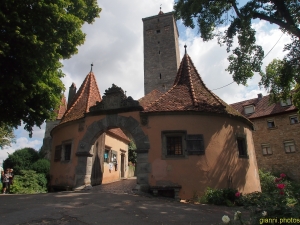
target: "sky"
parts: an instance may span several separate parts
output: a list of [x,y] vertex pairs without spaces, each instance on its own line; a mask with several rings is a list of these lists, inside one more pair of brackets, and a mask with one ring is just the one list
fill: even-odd
[[[66,76],[62,79],[66,89],[65,96],[67,97],[69,88],[73,81],[76,85],[78,90],[85,77],[89,72],[93,63],[93,71],[97,80],[101,95],[114,83],[125,91],[127,96],[131,96],[136,100],[144,96],[143,69],[143,27],[142,18],[158,15],[160,4],[164,13],[173,11],[174,0],[132,0],[128,1],[120,0],[103,0],[98,2],[98,6],[102,8],[100,15],[93,24],[85,24],[82,29],[86,35],[86,39],[84,44],[78,47],[78,53],[67,60],[62,61],[64,66],[62,69]],[[197,29],[193,30],[185,28],[181,21],[177,21],[177,25],[179,30],[179,40],[180,58],[183,57],[184,49],[183,45],[187,44],[187,52],[191,58],[206,86],[222,99],[229,104],[257,97],[259,93],[266,95],[267,93],[264,89],[260,89],[258,85],[261,76],[256,75],[248,82],[247,86],[239,85],[235,83],[229,85],[223,88],[216,90],[215,89],[225,86],[233,81],[232,77],[229,73],[225,71],[228,65],[226,47],[220,47],[215,39],[204,43],[200,37]],[[262,46],[266,54],[271,51],[264,60],[263,68],[275,58],[281,58],[285,55],[282,50],[284,45],[290,41],[289,37],[285,35],[275,26],[271,26],[263,21],[256,21],[253,25],[257,33],[256,34],[257,43]],[[9,146],[4,147],[0,152],[0,163],[16,150],[25,147],[31,147],[37,150],[41,148],[45,130],[45,123],[40,128],[35,127],[33,133],[33,137],[30,139],[28,133],[23,129],[24,125],[15,131],[16,138],[16,142]]]

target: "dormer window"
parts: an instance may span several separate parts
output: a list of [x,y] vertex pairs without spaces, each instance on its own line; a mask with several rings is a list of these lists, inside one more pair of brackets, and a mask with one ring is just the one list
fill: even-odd
[[292,105],[291,99],[289,98],[285,100],[281,100],[281,106],[283,106],[283,107]]
[[249,106],[245,106],[244,109],[245,114],[250,114],[254,112],[254,105],[247,105]]

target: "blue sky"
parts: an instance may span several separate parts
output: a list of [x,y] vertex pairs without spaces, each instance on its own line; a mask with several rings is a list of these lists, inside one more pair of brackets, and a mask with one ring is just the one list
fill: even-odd
[[[94,66],[93,69],[101,94],[114,83],[127,91],[127,95],[131,96],[135,99],[141,98],[144,92],[143,85],[143,27],[142,18],[148,17],[158,14],[160,4],[162,4],[162,12],[168,12],[172,11],[173,5],[173,0],[149,0],[145,1],[137,0],[126,1],[120,0],[103,0],[97,2],[102,9],[100,17],[96,19],[95,23],[91,25],[85,24],[82,30],[87,34],[85,43],[78,48],[78,54],[73,56],[71,59],[63,61],[64,66],[63,71],[66,75],[63,79],[67,91],[73,81],[78,89],[85,77],[90,70],[90,65],[93,61]],[[185,28],[180,20],[177,23],[180,35],[179,40],[179,46],[182,58],[184,50],[184,44],[187,44],[187,50],[203,80],[207,87],[212,90],[228,84],[233,81],[231,75],[225,71],[228,65],[226,48],[218,45],[216,39],[208,42],[203,42],[200,38],[197,31]],[[247,87],[234,83],[224,88],[214,91],[214,93],[228,103],[232,103],[256,97],[258,93],[266,94],[265,90],[259,88],[258,84],[260,77],[256,75],[249,81]],[[28,133],[21,127],[15,131],[17,139],[15,144],[0,151],[0,162],[1,162],[17,149],[25,147],[32,147],[39,151],[42,144],[42,139],[44,135],[45,124],[38,128],[34,128],[33,137],[29,138]],[[271,49],[283,33],[274,25],[272,26],[262,21],[255,21],[254,27],[257,31],[256,39],[259,44],[263,46],[265,54]],[[278,43],[271,52],[264,60],[263,68],[274,58],[282,58],[284,54],[282,51],[284,45],[290,41],[289,36],[283,35]],[[239,4],[244,4],[244,0]],[[66,97],[69,92],[65,92]]]

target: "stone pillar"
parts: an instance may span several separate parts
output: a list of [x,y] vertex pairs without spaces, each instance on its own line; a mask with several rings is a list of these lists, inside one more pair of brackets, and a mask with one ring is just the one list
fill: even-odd
[[138,149],[136,150],[137,154],[137,163],[136,172],[138,188],[140,191],[148,191],[149,187],[149,182],[148,182],[150,170],[150,165],[148,161],[148,150],[140,150]]
[[78,164],[76,168],[76,174],[75,179],[76,183],[75,186],[75,190],[89,189],[92,188],[91,183],[91,179],[92,161],[92,156],[88,155],[77,155],[78,157]]

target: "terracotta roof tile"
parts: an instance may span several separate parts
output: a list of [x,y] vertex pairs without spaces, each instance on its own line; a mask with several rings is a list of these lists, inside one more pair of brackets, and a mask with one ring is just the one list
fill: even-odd
[[64,115],[60,123],[64,123],[66,122],[75,120],[84,117],[84,113],[88,112],[90,107],[96,104],[97,100],[99,102],[101,101],[101,97],[97,84],[95,77],[92,71],[86,77],[78,91],[75,95],[69,108]]
[[114,128],[107,131],[108,136],[109,135],[116,136],[114,137],[120,138],[124,141],[128,143],[130,142],[130,140],[124,133],[120,128]]
[[188,54],[185,54],[181,62],[173,87],[170,89],[158,99],[145,107],[143,112],[154,112],[177,111],[193,111],[213,113],[229,114],[242,117],[242,115],[230,106],[223,101],[208,89],[202,80],[191,59]]
[[149,93],[140,99],[138,100],[141,106],[144,107],[145,107],[151,103],[156,100],[161,96],[163,95],[163,93],[155,89],[153,90]]
[[[239,102],[231,104],[231,106],[241,113],[243,115],[249,119],[252,119],[267,116],[283,113],[285,112],[296,111],[297,109],[294,105],[288,106],[284,106],[286,107],[281,106],[280,102],[275,104],[276,103],[270,103],[270,97],[268,94],[267,96],[263,96],[259,101],[259,98],[256,98]],[[254,105],[255,109],[254,113],[250,114],[245,114],[244,107],[244,106],[248,106],[246,105]]]
[[66,98],[63,94],[60,105],[58,110],[56,110],[57,116],[56,120],[57,119],[58,120],[62,119],[62,118],[65,113],[67,109],[67,105]]

